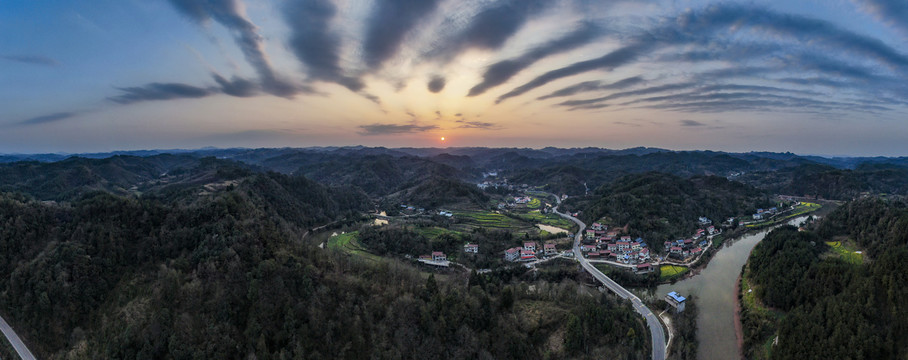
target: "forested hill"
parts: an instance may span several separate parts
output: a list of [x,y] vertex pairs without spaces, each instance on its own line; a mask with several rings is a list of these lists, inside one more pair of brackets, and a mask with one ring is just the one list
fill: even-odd
[[583,208],[583,220],[590,223],[604,217],[609,224],[619,226],[628,225],[632,235],[642,236],[646,239],[670,240],[688,236],[697,228],[699,216],[706,216],[719,224],[729,217],[754,213],[757,208],[768,207],[772,204],[769,194],[748,185],[713,176],[698,176],[686,178],[660,173],[646,173],[625,176],[608,185],[603,186],[596,190],[593,201]]
[[254,173],[222,186],[175,184],[138,196],[122,196],[103,191],[86,192],[58,205],[37,201],[25,195],[0,193],[0,268],[0,281],[0,311],[40,359],[360,359],[379,358],[424,359],[626,358],[648,359],[647,329],[628,304],[611,295],[595,295],[572,280],[533,283],[533,289],[511,280],[526,270],[471,276],[452,274],[426,279],[425,274],[396,260],[355,257],[330,249],[321,249],[302,239],[308,228],[356,215],[368,206],[367,197],[356,189],[327,187],[304,178],[272,173]]
[[858,165],[853,169],[839,169],[824,165],[814,164],[809,164],[772,171],[763,171],[746,174],[739,180],[780,194],[784,194],[842,200],[850,200],[865,195],[892,194],[908,196],[908,167],[890,164],[864,163]]
[[746,355],[750,358],[767,356],[765,343],[778,335],[778,344],[769,348],[768,357],[776,359],[892,359],[908,357],[908,339],[904,336],[908,323],[905,311],[908,307],[908,246],[908,210],[904,203],[885,202],[874,199],[865,199],[842,206],[822,220],[815,231],[800,232],[794,227],[783,227],[772,232],[756,246],[750,258],[747,279],[753,286],[758,299],[767,307],[786,314],[781,316],[753,308],[743,313]]
[[0,191],[13,192],[23,192],[42,200],[69,200],[91,191],[104,191],[122,195],[134,194],[175,184],[183,184],[196,185],[237,179],[251,174],[250,165],[211,158],[200,158],[184,155],[174,155],[164,154],[147,157],[129,156],[118,156],[102,159],[70,158],[54,163],[28,162],[19,162],[7,164],[0,164]]

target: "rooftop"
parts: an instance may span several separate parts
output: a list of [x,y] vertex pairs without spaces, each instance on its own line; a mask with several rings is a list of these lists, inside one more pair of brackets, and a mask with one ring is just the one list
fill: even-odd
[[672,298],[674,300],[679,303],[683,302],[687,299],[676,292],[673,291],[668,293],[667,296]]

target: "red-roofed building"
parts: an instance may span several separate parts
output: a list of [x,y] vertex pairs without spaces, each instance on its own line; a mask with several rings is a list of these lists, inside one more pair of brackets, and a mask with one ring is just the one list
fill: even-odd
[[643,263],[645,264],[641,264],[637,265],[636,270],[637,273],[647,273],[652,272],[653,268],[650,263]]
[[630,248],[630,243],[625,241],[620,241],[616,243],[618,251],[629,250]]
[[442,252],[432,252],[432,260],[437,261],[445,261],[446,259],[446,255]]
[[464,252],[471,253],[478,253],[478,244],[465,244],[464,247]]
[[683,250],[681,247],[680,247],[674,246],[676,247],[671,247],[670,252],[676,254],[682,254]]
[[534,252],[536,251],[536,246],[537,246],[535,242],[524,242],[523,249],[526,250]]
[[523,261],[531,261],[536,259],[535,252],[533,251],[524,249],[520,251],[520,260]]
[[510,261],[516,261],[519,257],[521,248],[514,247],[514,248],[507,249],[505,252],[505,260]]
[[556,255],[557,253],[556,245],[553,243],[548,243],[544,244],[544,254],[547,256]]

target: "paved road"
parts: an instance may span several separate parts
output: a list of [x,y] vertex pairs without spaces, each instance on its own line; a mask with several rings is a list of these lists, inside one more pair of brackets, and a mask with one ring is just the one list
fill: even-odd
[[5,336],[12,345],[22,360],[35,360],[35,358],[18,336],[5,320],[0,316],[0,330]]
[[[664,360],[666,356],[666,343],[662,325],[655,314],[643,304],[639,298],[615,282],[593,266],[589,261],[583,257],[580,248],[580,244],[586,225],[578,219],[570,215],[558,212],[557,208],[553,210],[561,216],[570,219],[578,225],[579,229],[576,234],[573,250],[576,258],[581,264],[584,269],[608,288],[619,296],[632,302],[634,309],[646,319],[647,325],[651,333],[652,343],[652,360]],[[560,205],[560,198],[558,202]]]

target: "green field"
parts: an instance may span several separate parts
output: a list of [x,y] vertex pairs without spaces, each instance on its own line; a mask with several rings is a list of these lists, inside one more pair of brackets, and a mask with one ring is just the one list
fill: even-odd
[[358,232],[354,231],[329,238],[328,243],[328,248],[341,251],[353,255],[362,256],[369,259],[376,260],[380,259],[380,257],[369,252],[358,242],[357,238]]
[[690,270],[686,267],[671,265],[661,265],[660,268],[661,275],[660,276],[660,280],[664,281],[683,276],[685,274]]
[[831,247],[833,253],[837,254],[841,258],[847,262],[855,265],[859,265],[863,264],[863,254],[856,251],[850,246],[839,241],[832,242],[824,242]]
[[462,232],[453,230],[446,229],[439,227],[421,227],[419,228],[415,228],[414,230],[427,238],[432,239],[436,239],[445,234],[448,234],[456,237],[460,237],[464,234]]
[[482,227],[489,228],[509,229],[518,228],[526,228],[528,224],[501,214],[489,212],[457,212],[454,216],[465,219]]

